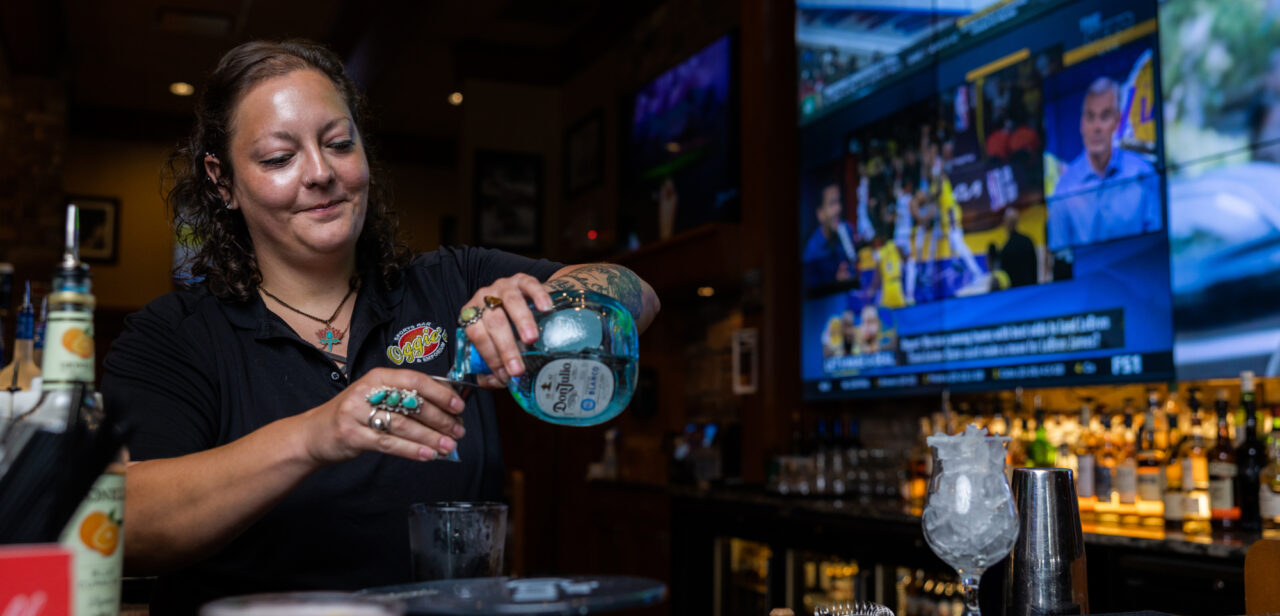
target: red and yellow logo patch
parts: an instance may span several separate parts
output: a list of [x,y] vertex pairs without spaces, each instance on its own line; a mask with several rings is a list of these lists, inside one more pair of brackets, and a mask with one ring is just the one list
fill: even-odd
[[420,323],[403,329],[395,335],[395,343],[387,348],[387,357],[398,366],[408,363],[424,363],[436,357],[443,351],[447,341],[447,334],[443,328],[433,326],[429,323]]

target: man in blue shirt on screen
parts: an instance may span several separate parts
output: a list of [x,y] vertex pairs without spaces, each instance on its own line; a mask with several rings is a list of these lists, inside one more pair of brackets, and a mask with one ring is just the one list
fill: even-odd
[[832,181],[821,188],[821,200],[815,211],[819,224],[806,244],[804,255],[806,287],[852,280],[857,273],[857,260],[854,242],[854,231],[844,217],[844,207],[839,183]]
[[1052,251],[1077,245],[1094,243],[1159,230],[1162,226],[1158,177],[1153,167],[1139,154],[1114,146],[1113,139],[1120,122],[1119,85],[1111,78],[1101,77],[1092,83],[1084,98],[1080,127],[1084,148],[1080,156],[1067,167],[1049,200],[1048,243]]

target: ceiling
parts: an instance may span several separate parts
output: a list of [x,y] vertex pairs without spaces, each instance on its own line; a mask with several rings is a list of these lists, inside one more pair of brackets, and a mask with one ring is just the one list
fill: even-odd
[[34,74],[53,78],[66,85],[72,131],[118,130],[162,132],[188,126],[194,97],[178,97],[169,92],[169,83],[185,80],[198,88],[221,54],[236,43],[257,38],[303,37],[326,43],[344,58],[350,72],[374,103],[381,134],[447,141],[456,140],[461,111],[447,104],[447,96],[469,78],[551,85],[563,83],[659,4],[654,0],[608,3],[603,0],[444,0],[426,1],[326,0],[20,0],[0,3],[0,71],[14,75]]

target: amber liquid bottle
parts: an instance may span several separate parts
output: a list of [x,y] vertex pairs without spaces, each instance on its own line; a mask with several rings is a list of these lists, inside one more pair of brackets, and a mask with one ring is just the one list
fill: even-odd
[[1207,449],[1204,444],[1202,423],[1198,409],[1193,408],[1190,433],[1179,455],[1181,463],[1181,482],[1183,497],[1183,532],[1189,534],[1208,534],[1211,529],[1211,516],[1208,491],[1209,483],[1207,464]]
[[1209,504],[1212,528],[1218,530],[1230,530],[1236,527],[1240,517],[1240,509],[1237,495],[1235,491],[1237,468],[1236,460],[1228,418],[1229,410],[1228,396],[1226,390],[1219,390],[1215,404],[1215,410],[1217,418],[1217,442],[1207,455],[1207,465],[1209,477]]

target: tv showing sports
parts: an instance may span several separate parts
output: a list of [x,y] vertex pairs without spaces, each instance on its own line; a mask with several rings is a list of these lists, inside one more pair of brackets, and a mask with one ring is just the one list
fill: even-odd
[[1159,4],[1159,40],[1163,96],[1164,154],[1169,162],[1167,185],[1175,325],[1175,359],[1180,379],[1230,378],[1247,369],[1264,376],[1280,376],[1280,229],[1280,44],[1280,5],[1270,0],[1235,0],[1226,3],[1201,0],[1167,0]]
[[631,250],[713,221],[734,221],[739,217],[736,82],[733,35],[723,36],[647,83],[623,105],[628,114],[622,133],[624,138],[619,224],[620,249]]
[[800,59],[800,265],[802,281],[801,367],[806,399],[932,391],[1163,380],[1174,377],[1170,253],[1166,219],[1156,3],[1152,0],[898,2],[827,2],[797,5],[797,36]]

